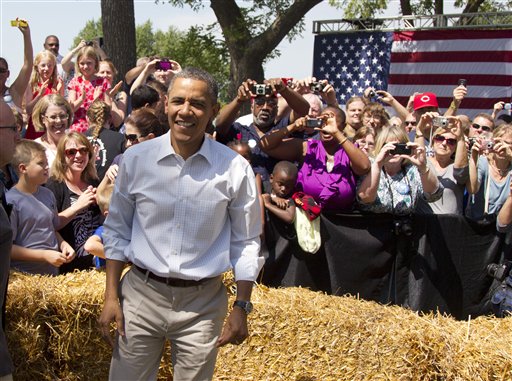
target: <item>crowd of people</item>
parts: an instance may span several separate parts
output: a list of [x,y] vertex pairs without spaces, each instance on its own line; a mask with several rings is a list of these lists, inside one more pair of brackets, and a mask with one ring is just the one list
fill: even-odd
[[[318,218],[321,213],[386,213],[403,217],[415,213],[464,215],[473,220],[492,221],[500,232],[512,225],[512,118],[505,110],[508,99],[489,106],[489,112],[470,118],[457,112],[468,91],[464,83],[454,88],[452,105],[444,112],[439,107],[435,93],[413,93],[407,105],[401,105],[389,92],[368,87],[364,93],[339,106],[335,89],[324,79],[309,77],[303,79],[273,78],[259,83],[249,78],[240,85],[234,100],[220,108],[216,85],[208,73],[192,68],[182,68],[178,62],[157,56],[141,58],[121,82],[116,83],[115,57],[109,58],[96,41],[82,41],[64,57],[59,54],[59,37],[50,35],[34,58],[29,24],[19,26],[24,45],[24,63],[18,76],[7,85],[10,74],[7,60],[0,57],[0,135],[1,217],[2,255],[0,298],[4,298],[8,274],[8,255],[11,268],[28,273],[54,276],[78,270],[107,269],[106,303],[99,322],[105,339],[114,344],[109,332],[110,321],[117,322],[117,334],[110,378],[155,378],[165,337],[171,339],[177,359],[173,359],[176,379],[211,378],[218,346],[241,343],[247,336],[246,315],[251,312],[250,290],[264,263],[259,251],[275,243],[275,225],[288,239],[297,239],[305,251],[318,251]],[[233,267],[237,284],[237,302],[223,326],[228,303],[219,275]],[[0,377],[12,373],[2,330],[0,334]],[[171,299],[180,313],[165,316]],[[120,282],[125,263],[132,263],[132,271]],[[250,106],[250,114],[240,115],[245,106]]]

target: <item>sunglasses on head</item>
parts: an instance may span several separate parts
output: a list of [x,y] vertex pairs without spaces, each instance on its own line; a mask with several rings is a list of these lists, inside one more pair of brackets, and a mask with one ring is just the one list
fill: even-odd
[[473,128],[478,130],[480,129],[484,131],[489,132],[491,131],[491,127],[486,126],[477,124],[478,123],[473,123],[472,126]]
[[82,147],[77,149],[75,148],[66,149],[64,152],[65,152],[66,156],[73,157],[79,152],[82,155],[88,154],[89,151],[88,150],[86,147]]
[[444,136],[440,135],[435,135],[433,138],[434,141],[440,143],[446,141],[447,145],[452,146],[456,145],[457,141],[456,139],[452,138],[445,138]]

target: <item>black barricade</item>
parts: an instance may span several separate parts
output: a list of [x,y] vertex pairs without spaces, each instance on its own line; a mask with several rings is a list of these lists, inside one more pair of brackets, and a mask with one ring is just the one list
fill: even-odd
[[261,278],[262,283],[275,287],[301,286],[335,295],[352,294],[367,300],[401,305],[422,312],[436,311],[449,314],[458,319],[463,319],[491,313],[489,298],[497,283],[485,272],[489,263],[500,263],[511,255],[509,235],[496,233],[495,222],[476,223],[458,215],[415,215],[407,219],[396,220],[392,215],[329,214],[321,216],[322,248],[315,254],[309,254],[302,251],[293,235],[274,219],[266,226],[266,240],[269,246],[264,251],[266,261]]

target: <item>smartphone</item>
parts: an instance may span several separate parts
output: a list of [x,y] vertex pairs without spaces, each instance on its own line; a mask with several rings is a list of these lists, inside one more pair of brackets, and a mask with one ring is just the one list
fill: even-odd
[[400,154],[410,155],[412,154],[412,150],[410,146],[409,146],[405,143],[396,143],[395,146],[396,147],[392,150],[388,152],[393,155],[402,155]]
[[168,60],[160,60],[156,65],[156,69],[159,70],[166,71],[171,70],[172,65],[170,61]]

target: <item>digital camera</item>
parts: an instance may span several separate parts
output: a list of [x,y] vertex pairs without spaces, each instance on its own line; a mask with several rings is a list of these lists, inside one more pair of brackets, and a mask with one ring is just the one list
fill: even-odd
[[492,263],[487,265],[487,274],[497,280],[501,282],[502,281],[509,275],[510,271],[512,268],[512,261],[504,261],[504,263],[500,264]]
[[463,85],[461,86],[467,87],[467,80],[465,79],[459,79],[458,82],[458,86],[460,86]]
[[322,92],[324,85],[322,83],[318,82],[312,82],[309,87],[311,91],[316,92]]
[[271,95],[272,93],[272,89],[270,85],[262,84],[253,84],[251,88],[251,92],[255,95],[257,96],[262,95]]
[[412,150],[410,146],[409,146],[405,143],[397,143],[393,145],[395,145],[395,148],[392,150],[388,152],[393,155],[399,155],[401,154],[410,155],[412,154]]
[[512,104],[510,103],[505,103],[504,106],[504,110],[511,110],[512,108]]
[[482,140],[482,144],[481,146],[483,149],[492,150],[494,146],[494,141],[492,139]]
[[369,99],[370,98],[373,98],[377,96],[376,92],[374,90],[370,90],[368,94]]
[[166,71],[171,70],[172,66],[171,62],[167,59],[161,59],[161,60],[157,62],[155,67],[156,67],[157,70]]
[[311,118],[306,120],[306,127],[309,128],[318,128],[322,126],[323,124],[323,119],[315,118]]
[[85,46],[92,46],[90,47],[94,46],[94,41],[90,40],[85,42]]
[[446,128],[448,125],[448,120],[446,117],[442,117],[438,116],[433,118],[433,124],[435,127],[439,127]]
[[413,227],[411,219],[409,217],[405,217],[400,219],[395,219],[393,222],[393,230],[395,235],[403,235],[409,237],[413,234]]
[[20,20],[11,20],[10,23],[12,27],[26,27],[28,25],[26,21]]

